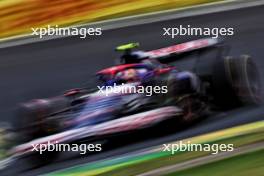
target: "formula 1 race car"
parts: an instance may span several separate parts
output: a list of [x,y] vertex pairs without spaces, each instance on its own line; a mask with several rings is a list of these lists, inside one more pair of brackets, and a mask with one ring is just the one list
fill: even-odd
[[[151,51],[133,51],[134,48],[138,47],[138,43],[131,43],[117,47],[116,50],[124,53],[120,59],[121,65],[114,66],[100,71],[96,74],[98,82],[93,89],[87,88],[80,88],[67,91],[62,95],[51,98],[34,100],[21,104],[18,113],[16,129],[18,136],[18,144],[10,151],[17,156],[22,156],[25,154],[32,154],[32,144],[37,143],[44,144],[51,141],[59,143],[74,143],[82,141],[90,141],[100,139],[105,139],[109,136],[122,133],[136,131],[144,129],[150,129],[155,126],[160,125],[167,121],[174,121],[170,125],[175,128],[178,124],[191,122],[197,119],[202,118],[210,111],[217,109],[235,108],[247,104],[258,104],[261,87],[257,68],[251,57],[245,55],[238,57],[226,56],[226,47],[216,39],[201,39]],[[183,70],[177,67],[177,62],[188,57],[195,58],[195,63],[193,68],[188,70]]]

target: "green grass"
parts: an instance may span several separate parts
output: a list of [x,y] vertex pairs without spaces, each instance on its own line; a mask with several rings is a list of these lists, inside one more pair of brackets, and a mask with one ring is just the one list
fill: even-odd
[[[158,158],[145,161],[130,165],[131,166],[120,167],[122,168],[112,170],[112,171],[101,174],[99,175],[102,176],[113,175],[117,176],[121,176],[125,175],[127,176],[131,176],[149,171],[155,169],[170,165],[176,164],[179,163],[193,159],[201,157],[208,155],[210,155],[210,152],[194,151],[192,152],[180,152],[176,153],[173,155],[166,155],[162,157],[158,157]],[[252,133],[233,137],[213,142],[215,144],[234,144],[235,148],[250,144],[259,142],[264,140],[264,137],[263,132],[255,132],[257,133]]]
[[166,175],[169,176],[201,176],[213,175],[216,176],[263,176],[264,174],[264,149],[236,156],[226,159],[218,161],[208,164],[188,169],[181,171],[176,172]]
[[[177,152],[173,155],[168,152],[162,152],[161,149],[157,151],[146,155],[127,158],[116,160],[112,160],[79,166],[77,167],[67,169],[49,174],[47,175],[81,175],[87,175],[109,176],[109,175],[120,176],[126,175],[127,176],[132,176],[167,166],[173,165],[187,161],[205,156],[211,155],[210,152],[201,151],[191,152]],[[227,131],[222,132],[222,138],[210,138],[203,142],[210,144],[233,144],[235,149],[244,146],[258,143],[264,141],[264,128],[258,124],[254,131],[244,127],[240,127],[245,131],[239,133],[235,133],[232,135],[228,135]],[[240,167],[247,169],[250,168],[252,172],[260,173],[259,167],[260,169],[259,163],[263,164],[263,149],[261,153],[256,155],[257,160],[253,161],[254,157],[243,155],[243,157],[237,157],[235,159],[236,161],[231,160],[231,165],[228,158],[223,161],[228,161],[229,165],[226,165],[220,168],[224,168],[230,165],[235,171],[242,170]],[[213,165],[207,163],[206,168],[210,165],[210,169],[216,169],[205,173],[201,172],[203,176],[210,175],[214,175],[218,168],[213,167],[215,162],[211,164]],[[241,165],[239,161],[244,161],[249,161],[249,164]],[[230,170],[221,169],[228,173]],[[188,171],[187,175],[192,175],[194,174],[189,174],[190,170],[185,170]],[[227,174],[225,176],[234,175],[232,171],[232,174]],[[254,164],[257,168],[252,170]],[[201,173],[195,171],[196,174]],[[203,169],[206,171],[208,169]],[[243,158],[246,156],[246,159]],[[262,158],[262,161],[259,160]],[[233,133],[234,131],[230,131]]]

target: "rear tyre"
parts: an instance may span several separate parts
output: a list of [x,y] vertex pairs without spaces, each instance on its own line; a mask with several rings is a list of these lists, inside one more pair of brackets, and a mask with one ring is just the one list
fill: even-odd
[[255,104],[259,104],[261,99],[261,85],[258,71],[256,66],[250,56],[244,55],[237,58],[231,57],[230,56],[215,60],[212,73],[212,84],[214,100],[216,104],[226,108],[230,107],[237,107],[242,105]]

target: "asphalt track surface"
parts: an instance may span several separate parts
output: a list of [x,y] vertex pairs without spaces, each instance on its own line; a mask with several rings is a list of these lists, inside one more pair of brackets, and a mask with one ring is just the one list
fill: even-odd
[[[243,53],[251,54],[256,61],[261,72],[262,82],[264,82],[264,52],[263,48],[264,28],[264,6],[259,6],[240,10],[236,10],[212,14],[160,22],[149,24],[104,31],[102,36],[83,39],[77,37],[73,37],[48,41],[3,49],[0,50],[0,113],[1,121],[14,121],[15,117],[13,113],[17,104],[35,98],[42,98],[57,95],[67,89],[81,86],[88,81],[92,74],[98,70],[114,64],[118,54],[113,51],[114,46],[133,41],[141,42],[141,48],[145,50],[155,49],[201,37],[187,36],[179,37],[172,39],[162,36],[163,32],[162,27],[174,27],[181,24],[185,26],[189,24],[194,27],[232,27],[236,30],[234,36],[226,37],[226,43],[232,46],[231,54],[237,56]],[[12,169],[13,172],[19,172],[24,175],[35,175],[45,173],[78,164],[84,163],[128,153],[140,149],[155,145],[196,135],[258,120],[264,119],[264,106],[246,108],[237,110],[230,112],[224,112],[209,118],[187,129],[168,136],[142,141],[132,145],[119,147],[119,148],[85,157],[84,156],[72,159],[62,160],[41,168],[30,170],[22,171],[28,165],[24,162],[17,163]],[[194,63],[186,61],[181,64],[185,67],[189,67]],[[0,175],[8,174],[10,172],[1,172]]]

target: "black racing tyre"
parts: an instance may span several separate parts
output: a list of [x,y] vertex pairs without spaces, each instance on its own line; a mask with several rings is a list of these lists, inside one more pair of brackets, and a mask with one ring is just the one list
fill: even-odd
[[30,164],[31,169],[38,168],[49,164],[56,161],[57,157],[58,159],[60,155],[60,152],[58,151],[45,151],[41,154],[37,151],[34,152],[24,157],[23,158],[24,161]]
[[43,99],[33,100],[27,103],[23,103],[18,107],[17,116],[14,126],[18,134],[18,142],[23,142],[27,141],[50,134],[52,131],[45,123],[45,119],[50,115],[57,112],[62,110],[70,106],[70,103],[67,97],[61,96],[60,97],[56,97],[48,99]]
[[216,104],[226,108],[231,107],[236,107],[249,104],[260,104],[261,88],[261,84],[258,71],[256,65],[253,61],[250,56],[244,55],[237,58],[231,57],[229,56],[222,59],[216,59],[213,68],[212,75],[212,81],[213,93],[214,99]]

